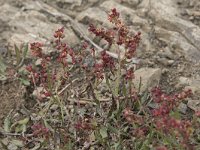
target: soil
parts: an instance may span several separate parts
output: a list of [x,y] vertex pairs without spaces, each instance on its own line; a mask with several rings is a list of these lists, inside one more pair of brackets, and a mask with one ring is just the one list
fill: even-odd
[[8,115],[11,112],[15,110],[16,111],[23,102],[23,89],[18,81],[10,81],[6,83],[1,83],[0,90],[0,124],[2,124],[4,120],[4,117]]

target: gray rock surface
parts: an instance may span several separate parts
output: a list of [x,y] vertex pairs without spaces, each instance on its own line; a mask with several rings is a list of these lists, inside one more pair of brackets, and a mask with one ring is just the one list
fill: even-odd
[[[137,70],[136,70],[134,74],[135,74],[135,76],[134,83],[136,88],[138,89],[140,86],[140,92],[144,92],[144,91],[152,88],[158,85],[161,77],[161,69],[159,68],[142,68]],[[141,82],[141,88],[140,85],[140,80]]]

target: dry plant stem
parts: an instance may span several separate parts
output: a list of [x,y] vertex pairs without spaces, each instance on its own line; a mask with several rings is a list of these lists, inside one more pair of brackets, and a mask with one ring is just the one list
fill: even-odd
[[[34,86],[37,91],[38,94],[39,92],[36,85],[35,79],[33,75],[33,73],[31,73],[31,78],[32,76]],[[41,108],[42,108],[41,105],[40,101],[36,98],[36,100],[38,104],[40,107]]]
[[62,94],[71,84],[79,80],[77,77],[76,79],[75,79],[70,83],[66,85],[63,89],[58,92],[58,95]]
[[93,100],[89,101],[80,99],[81,100],[68,99],[68,101],[78,103],[82,105],[91,104],[95,106],[98,104],[95,103],[91,101]]
[[1,134],[5,136],[23,136],[24,138],[24,136],[28,137],[32,137],[34,135],[32,134],[28,134],[20,133],[16,133],[2,132],[0,130],[0,134]]

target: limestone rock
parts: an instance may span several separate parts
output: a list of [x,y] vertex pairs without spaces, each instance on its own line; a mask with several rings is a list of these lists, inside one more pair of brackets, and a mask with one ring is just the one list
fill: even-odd
[[141,87],[140,92],[143,92],[152,88],[156,86],[156,84],[157,86],[160,80],[161,76],[161,74],[162,72],[160,68],[142,68],[137,70],[136,70],[134,74],[135,74],[135,77],[134,82],[135,86],[138,90],[140,82],[140,78],[141,80]]
[[188,79],[188,86],[185,87],[185,89],[191,89],[194,94],[200,94],[200,85],[199,87],[200,83],[200,78],[195,78],[197,79]]
[[6,3],[4,5],[0,6],[0,20],[4,21],[2,22],[7,22],[12,19],[13,16],[17,13],[18,9]]
[[179,32],[181,34],[181,38],[183,36],[186,38],[188,42],[186,43],[190,43],[196,48],[200,51],[199,46],[200,48],[200,28],[189,21],[184,20],[176,16],[178,14],[177,10],[179,10],[175,7],[174,6],[174,1],[170,0],[161,0],[159,1],[151,1],[151,9],[150,13],[149,13],[152,18],[154,18],[155,21],[157,25],[168,30]]
[[138,5],[140,1],[141,0],[123,0],[122,2],[130,6],[134,7]]
[[[9,23],[10,27],[11,27],[15,34],[12,34],[12,35],[8,40],[11,46],[13,46],[15,44],[18,46],[24,43],[39,42],[43,43],[44,45],[48,45],[50,42],[54,40],[53,34],[58,28],[62,27],[62,25],[53,23],[48,21],[48,17],[43,14],[32,10],[33,11],[23,12],[18,12]],[[66,37],[62,40],[71,46],[73,47],[75,45],[79,43],[79,39],[78,38],[72,30],[73,29],[67,28],[65,28],[65,33],[64,31],[65,36]]]
[[187,109],[187,105],[183,103],[180,103],[178,107],[179,112],[180,112],[184,114],[186,114]]
[[179,80],[179,84],[182,85],[190,85],[191,83],[191,79],[184,77],[180,77]]
[[103,23],[103,24],[108,26],[110,24],[108,20],[107,19],[106,20],[107,16],[106,12],[105,12],[99,8],[93,7],[92,8],[88,8],[88,9],[80,13],[76,18],[78,21],[83,22],[87,24],[93,23],[96,22]]
[[189,100],[187,104],[187,106],[191,109],[195,111],[200,111],[200,105],[199,107],[200,103],[200,100]]
[[76,3],[75,4],[81,5],[82,1],[83,0],[57,0],[57,2],[62,2],[72,4]]
[[163,41],[170,47],[175,47],[177,49],[181,50],[181,53],[183,53],[185,57],[189,60],[193,61],[194,62],[199,61],[200,55],[200,51],[192,44],[184,37],[179,33],[174,31],[169,31],[165,29],[157,27],[155,29],[155,33],[157,37],[158,38]]

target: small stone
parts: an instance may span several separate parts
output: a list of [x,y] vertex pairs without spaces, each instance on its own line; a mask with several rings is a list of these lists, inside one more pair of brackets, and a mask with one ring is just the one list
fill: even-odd
[[166,58],[158,58],[157,61],[163,65],[166,66],[171,66],[174,62],[174,60],[169,60]]
[[191,109],[195,111],[200,111],[200,100],[188,100],[187,106]]
[[80,13],[76,18],[78,21],[86,23],[90,23],[95,21],[98,22],[105,24],[103,25],[108,25],[110,24],[108,20],[104,19],[108,17],[107,16],[106,12],[105,12],[99,8],[93,7],[92,8],[88,8],[88,9]]
[[32,95],[35,97],[40,98],[41,96],[41,92],[45,89],[42,87],[38,87],[33,91]]
[[[140,85],[140,81],[141,83],[140,92],[143,92],[152,88],[158,85],[159,82],[161,77],[161,72],[162,72],[160,68],[143,68],[136,70],[134,74],[135,74],[135,76],[134,83],[136,88],[138,89]],[[141,78],[141,82],[140,80]]]
[[162,74],[165,74],[169,72],[169,69],[163,68],[162,70]]
[[50,108],[50,109],[55,111],[56,110],[58,109],[58,105],[57,104],[53,104]]
[[40,58],[36,60],[35,65],[37,66],[41,65],[42,61],[42,58]]
[[173,65],[175,61],[173,60],[168,60],[168,64],[169,66]]
[[8,138],[5,138],[1,140],[2,144],[4,145],[8,145],[9,143],[9,142]]
[[180,77],[179,80],[179,84],[182,85],[189,85],[191,82],[189,78],[184,77]]
[[17,150],[19,148],[17,146],[11,143],[10,143],[7,148],[9,149],[7,150]]
[[187,109],[187,105],[183,103],[180,103],[178,107],[178,109],[181,113],[186,114]]
[[176,57],[174,55],[168,47],[163,50],[164,51],[158,52],[158,54],[161,58],[165,57],[164,58],[172,59],[172,60]]
[[190,16],[189,19],[190,20],[194,20],[194,16]]

